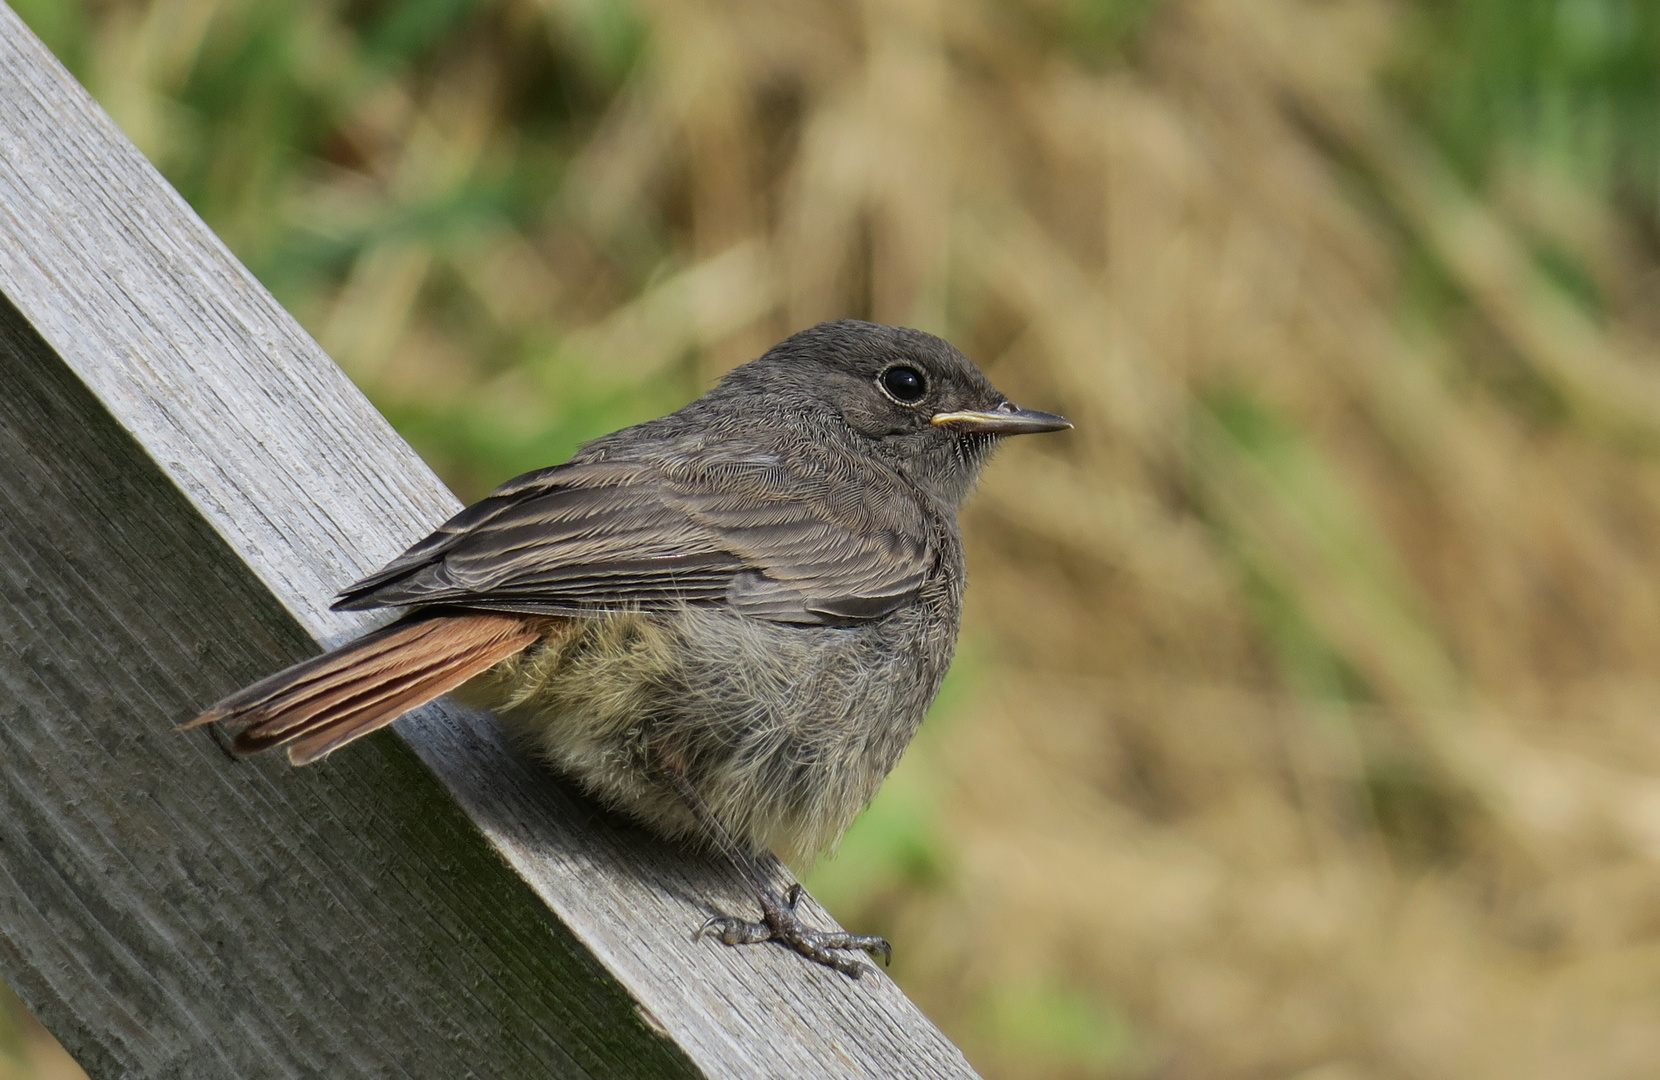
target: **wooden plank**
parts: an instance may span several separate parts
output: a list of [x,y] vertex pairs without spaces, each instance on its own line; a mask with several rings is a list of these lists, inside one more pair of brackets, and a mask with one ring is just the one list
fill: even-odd
[[331,770],[286,771],[278,762],[235,765],[211,742],[172,734],[169,723],[239,673],[307,654],[312,644],[236,556],[9,306],[0,310],[0,740],[0,968],[94,1076],[487,1076],[628,1074],[645,1058],[644,1075],[689,1075],[688,1063],[643,1026],[630,1001],[496,858],[405,746],[387,739]]
[[175,735],[170,727],[225,691],[369,624],[364,617],[327,612],[328,596],[399,551],[456,508],[451,496],[328,359],[232,257],[7,8],[0,10],[0,520],[0,971],[95,1076],[957,1076],[973,1075],[960,1055],[885,977],[853,981],[772,947],[729,949],[690,936],[712,911],[748,909],[738,876],[611,819],[508,751],[487,719],[441,705],[314,768],[228,759],[207,734]]

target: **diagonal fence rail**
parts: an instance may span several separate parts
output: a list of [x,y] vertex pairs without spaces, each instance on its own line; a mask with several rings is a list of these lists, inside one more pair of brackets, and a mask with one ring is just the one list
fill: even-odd
[[311,769],[229,758],[207,733],[174,734],[172,726],[230,689],[362,630],[368,619],[326,610],[334,590],[384,562],[457,508],[454,499],[335,366],[200,221],[8,8],[0,4],[0,972],[94,1077],[972,1077],[961,1055],[884,976],[855,982],[775,948],[730,949],[690,939],[709,914],[750,902],[738,876],[615,821],[510,753],[487,718],[439,704]]

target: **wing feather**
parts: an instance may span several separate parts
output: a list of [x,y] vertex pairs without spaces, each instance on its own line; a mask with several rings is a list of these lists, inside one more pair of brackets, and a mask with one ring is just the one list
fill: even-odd
[[751,452],[735,458],[714,453],[667,453],[635,460],[578,461],[518,478],[456,516],[380,571],[342,592],[337,608],[444,604],[487,609],[565,615],[615,610],[660,610],[680,604],[727,604],[756,618],[799,623],[834,623],[876,618],[895,610],[920,589],[937,555],[928,517],[897,475],[854,476],[827,453],[793,454],[787,467],[781,455]]

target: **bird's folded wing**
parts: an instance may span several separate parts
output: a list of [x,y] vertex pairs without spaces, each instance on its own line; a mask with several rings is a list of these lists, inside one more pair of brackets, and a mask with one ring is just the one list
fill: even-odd
[[521,477],[464,511],[382,570],[345,590],[335,606],[348,609],[437,604],[550,614],[661,610],[683,603],[726,604],[758,618],[795,623],[834,623],[879,618],[916,594],[936,556],[927,518],[902,485],[846,476],[827,455],[793,456],[789,468],[775,455],[751,451],[742,455],[686,455],[655,460],[577,462]]

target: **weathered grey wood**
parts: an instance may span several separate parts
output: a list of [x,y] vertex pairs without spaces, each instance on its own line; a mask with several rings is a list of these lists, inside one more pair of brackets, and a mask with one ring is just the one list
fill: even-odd
[[443,791],[397,740],[384,740],[327,771],[232,765],[213,743],[172,734],[168,725],[234,673],[307,652],[306,636],[12,308],[0,305],[0,656],[0,966],[94,1076],[578,1076],[600,1073],[682,1075],[693,1071],[640,1023],[629,1001],[483,844]]
[[441,706],[308,770],[228,759],[206,733],[174,734],[170,727],[227,690],[366,626],[364,618],[325,610],[334,590],[389,558],[456,508],[451,496],[335,367],[223,247],[12,14],[0,7],[0,971],[96,1077],[833,1076],[972,1076],[961,1056],[885,977],[855,982],[769,946],[735,950],[689,939],[710,912],[746,905],[744,887],[730,871],[656,842],[584,803],[504,749],[488,720]]

